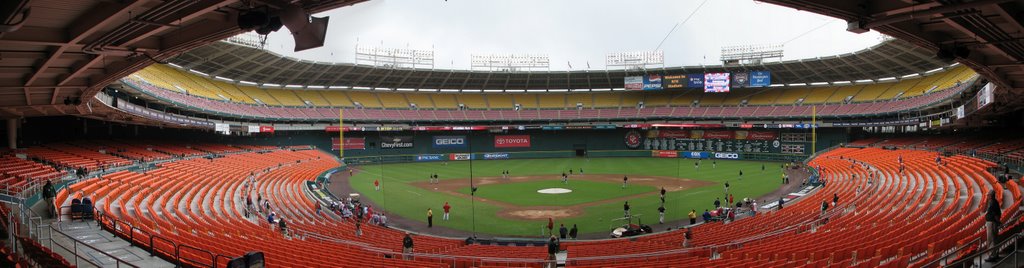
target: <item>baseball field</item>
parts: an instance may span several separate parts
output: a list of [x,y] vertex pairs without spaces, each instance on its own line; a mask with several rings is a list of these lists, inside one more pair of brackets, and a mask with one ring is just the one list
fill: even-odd
[[[735,199],[759,197],[776,189],[781,185],[781,163],[732,160],[702,160],[697,168],[697,160],[669,158],[556,158],[550,159],[496,160],[427,162],[356,166],[357,174],[348,180],[353,189],[378,205],[375,210],[385,210],[390,214],[426,223],[427,208],[433,209],[434,225],[460,230],[473,231],[498,236],[540,236],[549,216],[557,223],[577,224],[581,233],[608,233],[612,220],[623,217],[623,203],[629,201],[632,214],[637,215],[646,223],[658,223],[659,189],[666,188],[666,221],[684,219],[691,209],[701,211],[712,207],[716,197],[724,197],[724,183],[728,182]],[[446,201],[452,206],[450,221],[442,221],[442,206]],[[471,195],[470,172],[472,167],[473,185],[478,188],[474,199]],[[434,184],[429,181],[430,174],[437,174],[440,180]],[[380,180],[381,191],[374,190],[374,180]],[[568,174],[571,168],[573,172],[564,183],[562,173]],[[628,177],[628,184],[623,188],[623,176]],[[510,176],[502,176],[503,170],[509,170]],[[475,206],[475,225],[473,217]]]

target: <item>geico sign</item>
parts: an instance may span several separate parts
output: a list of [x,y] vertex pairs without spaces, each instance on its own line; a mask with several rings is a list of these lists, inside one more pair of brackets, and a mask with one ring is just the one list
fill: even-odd
[[715,158],[728,159],[739,159],[739,155],[735,153],[715,153]]
[[440,138],[435,140],[435,143],[439,145],[460,145],[465,144],[465,140],[462,138]]

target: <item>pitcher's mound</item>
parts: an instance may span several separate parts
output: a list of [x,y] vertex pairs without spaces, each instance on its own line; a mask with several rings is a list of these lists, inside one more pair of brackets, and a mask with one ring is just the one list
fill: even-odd
[[547,189],[543,189],[537,190],[538,193],[545,194],[560,194],[571,193],[572,191],[571,189],[559,188],[545,188]]

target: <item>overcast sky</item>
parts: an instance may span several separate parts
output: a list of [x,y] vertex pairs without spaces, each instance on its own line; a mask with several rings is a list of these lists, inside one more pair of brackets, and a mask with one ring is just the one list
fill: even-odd
[[[434,50],[435,69],[469,69],[471,54],[504,53],[543,54],[550,56],[551,70],[567,70],[570,63],[575,70],[586,69],[588,61],[592,69],[603,69],[606,53],[656,50],[664,38],[663,46],[666,66],[717,65],[722,46],[769,44],[785,44],[785,60],[809,58],[853,52],[879,43],[878,33],[854,34],[846,31],[845,22],[824,16],[749,0],[632,0],[628,1],[596,0],[374,0],[322,13],[315,16],[331,16],[326,46],[297,53],[293,52],[293,41],[285,28],[270,35],[266,48],[278,53],[303,59],[327,62],[354,62],[355,45]],[[693,17],[682,23],[695,10]]]

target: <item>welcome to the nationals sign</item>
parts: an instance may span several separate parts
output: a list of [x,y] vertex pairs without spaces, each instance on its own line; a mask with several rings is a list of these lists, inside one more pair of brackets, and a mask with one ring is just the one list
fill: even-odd
[[495,135],[494,146],[496,148],[527,148],[531,146],[530,135]]

